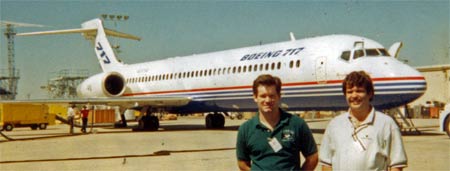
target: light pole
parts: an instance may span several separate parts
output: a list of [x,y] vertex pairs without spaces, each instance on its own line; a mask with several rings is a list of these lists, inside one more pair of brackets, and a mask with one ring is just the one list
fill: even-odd
[[[117,30],[117,21],[125,21],[129,19],[129,16],[127,15],[121,15],[105,14],[101,14],[102,19],[105,21],[112,21],[114,25],[114,29]],[[117,42],[117,39],[114,40],[116,40],[114,44],[116,45],[112,45],[112,48],[117,52],[115,53],[120,53],[121,51],[119,49],[120,47]]]

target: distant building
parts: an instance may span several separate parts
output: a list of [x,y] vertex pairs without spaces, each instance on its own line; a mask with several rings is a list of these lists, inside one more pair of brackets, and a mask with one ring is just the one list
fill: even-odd
[[421,105],[425,105],[427,101],[433,102],[446,103],[450,103],[450,64],[446,64],[444,65],[437,65],[417,67],[416,69],[423,74],[426,80],[427,84],[427,89],[424,95],[408,105],[412,106]]

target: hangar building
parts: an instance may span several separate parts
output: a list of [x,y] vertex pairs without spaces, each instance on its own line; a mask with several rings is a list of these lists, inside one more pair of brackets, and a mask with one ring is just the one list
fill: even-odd
[[438,104],[444,104],[450,103],[450,64],[446,64],[444,65],[437,65],[417,67],[416,69],[423,74],[426,80],[427,84],[427,89],[424,95],[408,105],[411,107],[426,106],[427,101],[432,105],[439,107],[444,107]]

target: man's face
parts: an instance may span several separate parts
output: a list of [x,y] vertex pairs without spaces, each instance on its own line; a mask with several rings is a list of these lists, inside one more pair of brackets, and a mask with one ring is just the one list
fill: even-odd
[[269,86],[259,85],[257,89],[258,90],[256,95],[253,96],[254,100],[257,104],[260,112],[267,113],[271,113],[277,110],[278,110],[279,103],[280,99],[280,95],[277,93],[275,85]]
[[360,87],[354,86],[353,87],[347,86],[346,91],[346,100],[351,110],[356,111],[361,111],[366,109],[370,107],[370,99],[372,95],[367,92],[367,91],[364,87]]

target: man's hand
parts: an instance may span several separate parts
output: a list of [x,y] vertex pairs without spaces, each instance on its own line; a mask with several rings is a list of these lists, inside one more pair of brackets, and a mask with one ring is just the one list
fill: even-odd
[[250,171],[251,167],[251,165],[250,161],[238,160],[238,165],[240,170],[243,171]]

